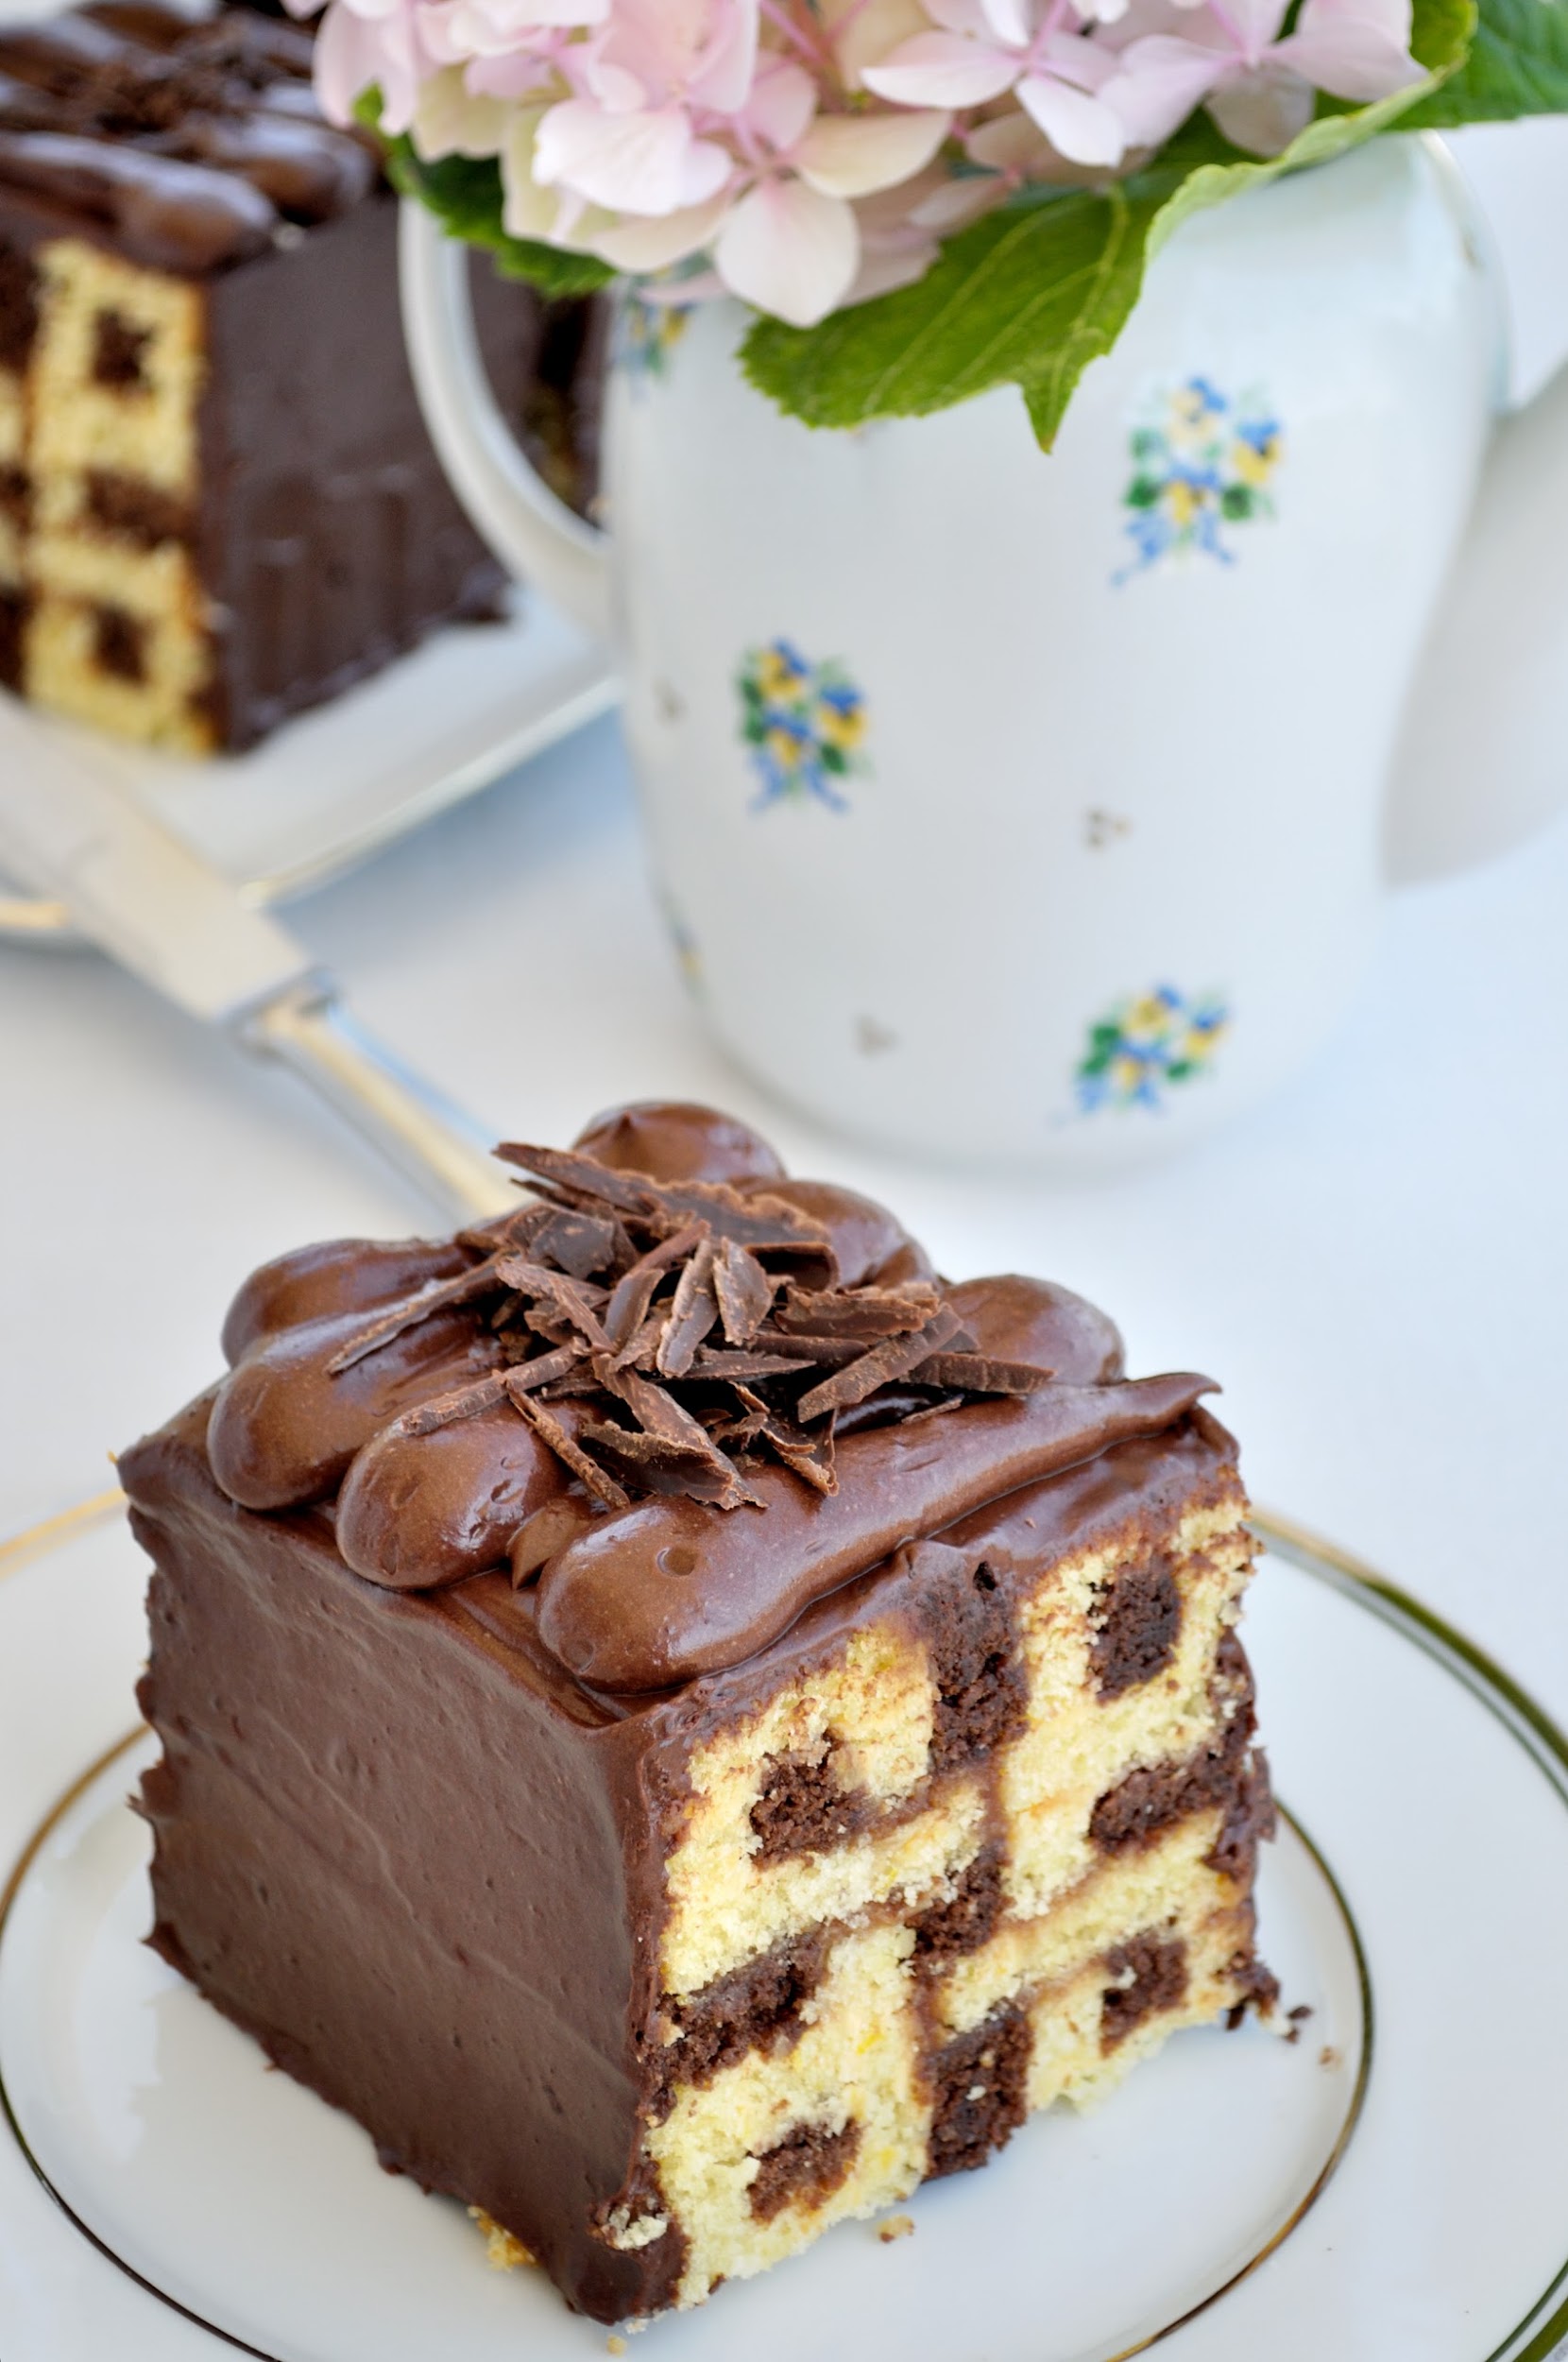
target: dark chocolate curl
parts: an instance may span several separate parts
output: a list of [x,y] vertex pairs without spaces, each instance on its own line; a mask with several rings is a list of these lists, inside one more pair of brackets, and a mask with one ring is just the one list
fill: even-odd
[[[1186,1414],[1215,1383],[1185,1373],[1106,1386],[1052,1386],[1032,1396],[971,1404],[937,1419],[875,1429],[847,1438],[838,1446],[838,1493],[815,1498],[787,1470],[757,1469],[749,1480],[764,1515],[715,1519],[702,1503],[678,1499],[642,1502],[603,1521],[549,1563],[540,1578],[538,1629],[547,1646],[579,1681],[610,1692],[641,1693],[736,1665],[785,1633],[807,1607],[878,1563],[910,1535],[932,1532],[1026,1482],[1086,1460],[1124,1440],[1160,1434]],[[659,1562],[675,1549],[689,1567],[684,1580],[672,1583]]]
[[953,1310],[943,1307],[919,1331],[900,1337],[888,1338],[818,1384],[802,1396],[796,1407],[799,1419],[809,1423],[834,1410],[850,1407],[867,1398],[877,1388],[908,1375],[920,1363],[956,1338],[962,1325]]

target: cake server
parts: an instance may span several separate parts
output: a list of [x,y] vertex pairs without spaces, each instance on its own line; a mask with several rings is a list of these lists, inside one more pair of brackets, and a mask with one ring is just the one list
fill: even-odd
[[125,796],[0,707],[0,866],[31,890],[65,904],[79,933],[191,1017],[226,1031],[246,1049],[291,1067],[441,1208],[471,1219],[516,1204],[517,1190],[469,1119],[356,1024],[334,982],[275,918],[251,904],[189,848]]

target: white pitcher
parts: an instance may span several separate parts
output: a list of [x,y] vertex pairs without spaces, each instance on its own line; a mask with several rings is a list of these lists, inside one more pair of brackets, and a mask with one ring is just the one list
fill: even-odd
[[1543,818],[1568,781],[1568,371],[1527,411],[1493,427],[1504,360],[1498,297],[1465,187],[1436,142],[1389,139],[1192,219],[1162,252],[1117,349],[1086,372],[1051,456],[1038,451],[1014,388],[934,417],[827,434],[784,418],[734,367],[739,308],[624,309],[606,406],[607,534],[575,520],[524,467],[479,376],[457,250],[419,210],[404,209],[404,300],[414,368],[436,443],[477,525],[515,572],[616,641],[654,868],[683,964],[723,1042],[768,1086],[844,1131],[918,1153],[1085,1169],[1130,1161],[1207,1130],[1303,1065],[1341,1019],[1371,950],[1385,878],[1431,874],[1501,848]]

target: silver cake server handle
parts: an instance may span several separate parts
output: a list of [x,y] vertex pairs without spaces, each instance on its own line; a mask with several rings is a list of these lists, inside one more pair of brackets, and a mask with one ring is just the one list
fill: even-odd
[[469,1219],[494,1214],[518,1203],[518,1190],[469,1119],[363,1030],[347,1011],[336,985],[275,918],[255,906],[125,795],[30,729],[24,716],[0,705],[0,866],[30,890],[66,904],[79,933],[192,1017],[219,1027],[254,1053],[281,1061],[301,1076],[443,1211]]

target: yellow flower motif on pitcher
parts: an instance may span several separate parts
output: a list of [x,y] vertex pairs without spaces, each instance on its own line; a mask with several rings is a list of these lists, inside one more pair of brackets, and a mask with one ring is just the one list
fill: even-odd
[[614,347],[616,363],[634,384],[665,377],[671,357],[686,333],[692,307],[674,301],[651,301],[634,291],[625,294],[616,314]]
[[811,664],[791,642],[781,638],[745,654],[735,679],[741,707],[741,735],[760,787],[753,809],[763,809],[776,802],[816,799],[841,813],[850,809],[841,784],[867,767],[862,751],[867,731],[864,696],[841,665],[831,659]]
[[1106,1107],[1162,1109],[1167,1093],[1209,1070],[1231,1024],[1230,1011],[1217,995],[1189,998],[1167,984],[1149,992],[1130,997],[1090,1026],[1085,1050],[1075,1073],[1080,1109],[1089,1114]]
[[1232,400],[1204,378],[1197,377],[1155,398],[1131,433],[1130,449],[1133,471],[1122,498],[1133,556],[1112,579],[1118,585],[1171,556],[1199,551],[1229,566],[1236,558],[1225,530],[1275,515],[1270,486],[1284,454],[1281,429],[1267,402],[1255,392]]

